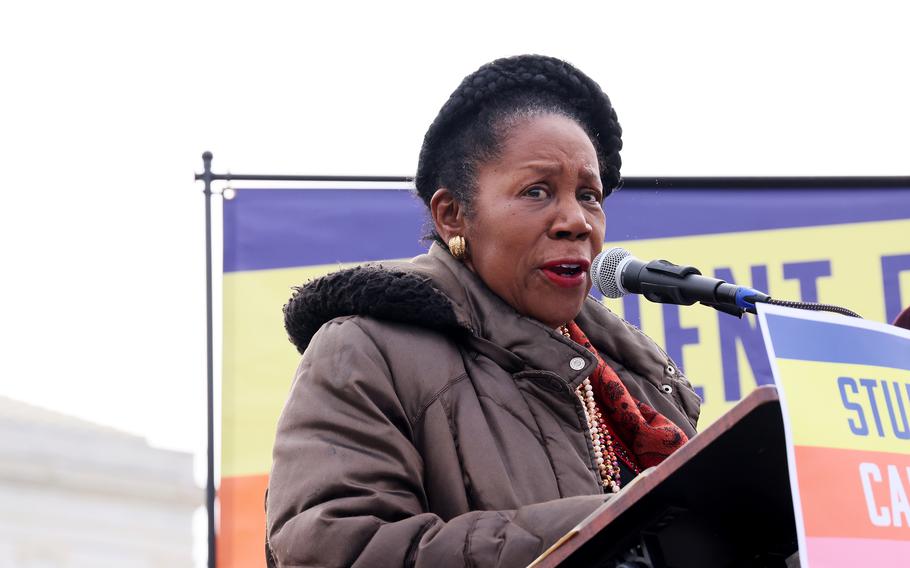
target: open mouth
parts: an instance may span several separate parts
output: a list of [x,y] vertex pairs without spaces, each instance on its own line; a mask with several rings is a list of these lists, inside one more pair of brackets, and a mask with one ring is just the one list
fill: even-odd
[[577,264],[562,264],[554,266],[548,267],[546,269],[551,271],[558,275],[571,277],[576,275],[582,272],[581,266]]
[[541,267],[543,274],[553,283],[561,287],[574,287],[580,285],[585,282],[588,265],[584,262],[552,262]]

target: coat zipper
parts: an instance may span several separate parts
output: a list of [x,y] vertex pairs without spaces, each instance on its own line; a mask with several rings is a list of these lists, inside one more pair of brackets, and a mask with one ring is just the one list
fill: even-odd
[[[562,377],[555,373],[548,371],[539,370],[534,372],[534,375],[554,378],[558,380],[573,403],[581,428],[581,432],[584,438],[588,452],[589,462],[591,466],[591,470],[595,474],[595,478],[599,478],[598,470],[593,449],[593,444],[590,438],[590,433],[587,425],[585,421],[586,414],[581,402],[571,387]],[[606,494],[606,489],[599,481],[597,484],[601,494]]]

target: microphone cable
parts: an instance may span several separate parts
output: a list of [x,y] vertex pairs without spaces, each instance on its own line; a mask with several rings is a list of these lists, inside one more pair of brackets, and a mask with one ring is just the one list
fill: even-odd
[[864,319],[859,314],[846,308],[835,305],[811,302],[805,302],[784,300],[780,300],[773,298],[763,299],[763,303],[798,309],[813,311],[822,311],[836,313],[842,315]]

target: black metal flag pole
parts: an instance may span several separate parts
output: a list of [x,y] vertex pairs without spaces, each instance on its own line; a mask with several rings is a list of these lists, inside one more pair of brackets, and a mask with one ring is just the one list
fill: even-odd
[[214,426],[214,369],[213,302],[211,206],[211,183],[215,177],[211,172],[212,153],[208,151],[202,154],[203,164],[203,174],[195,174],[195,180],[204,182],[205,210],[206,272],[206,317],[207,339],[207,464],[206,499],[208,534],[208,568],[216,568],[215,533]]

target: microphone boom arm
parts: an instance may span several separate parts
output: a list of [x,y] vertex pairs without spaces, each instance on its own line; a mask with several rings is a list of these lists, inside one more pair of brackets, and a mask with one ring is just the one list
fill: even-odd
[[[755,313],[755,302],[767,302],[771,297],[755,289],[733,285],[718,279],[702,276],[700,271],[695,267],[677,265],[665,260],[655,260],[647,263],[630,263],[629,269],[639,270],[631,284],[626,285],[629,292],[640,293],[651,302],[684,305],[691,305],[697,302],[740,318],[746,312]],[[641,277],[647,271],[647,277]],[[685,287],[680,286],[685,281]]]

